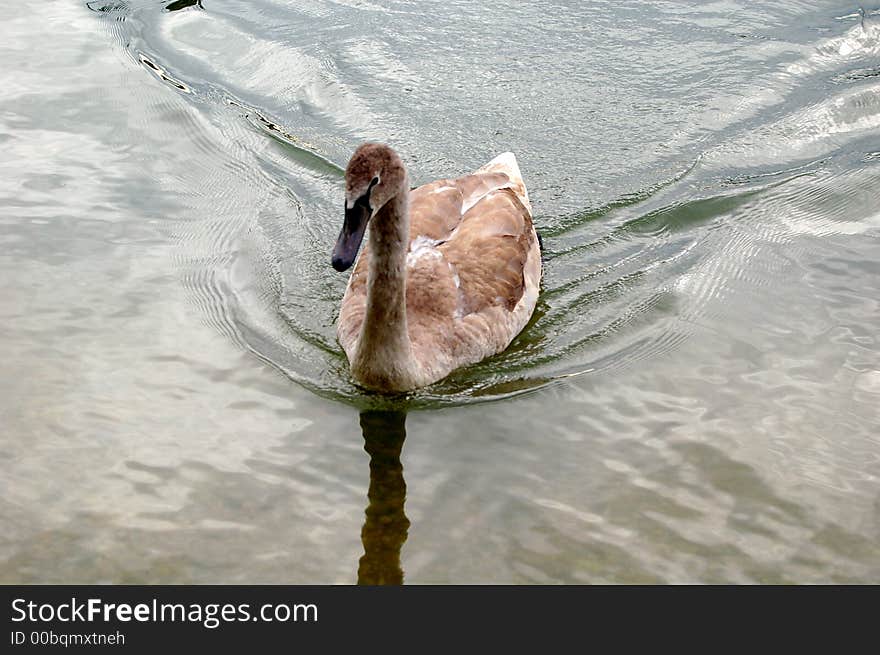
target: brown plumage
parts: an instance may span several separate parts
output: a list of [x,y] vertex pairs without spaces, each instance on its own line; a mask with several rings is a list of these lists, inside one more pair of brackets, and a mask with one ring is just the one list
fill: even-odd
[[528,196],[513,154],[505,153],[472,174],[455,179],[442,179],[409,192],[405,169],[395,151],[380,144],[365,144],[354,154],[346,172],[346,222],[334,253],[334,266],[342,271],[353,257],[352,243],[359,240],[368,221],[370,234],[348,283],[338,322],[338,337],[351,362],[353,377],[364,386],[385,391],[403,391],[435,382],[456,369],[504,350],[526,324],[535,307],[541,275],[540,249],[532,221]]

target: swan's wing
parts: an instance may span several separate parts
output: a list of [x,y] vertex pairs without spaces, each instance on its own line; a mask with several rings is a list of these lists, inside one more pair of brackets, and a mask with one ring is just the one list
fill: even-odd
[[411,228],[411,241],[422,235],[435,240],[445,240],[457,226],[467,212],[485,198],[496,191],[508,188],[516,196],[531,216],[531,207],[524,181],[514,155],[508,152],[498,156],[472,174],[455,179],[442,179],[422,186],[412,191],[410,198]]
[[497,190],[509,187],[511,183],[509,177],[502,173],[476,173],[456,179],[443,179],[420,187],[411,192],[410,201],[410,237],[412,242],[420,237],[444,242],[460,224],[466,212],[488,195]]
[[[446,350],[455,365],[476,361],[503,349],[525,325],[535,306],[541,274],[540,253],[524,186],[511,155],[513,167],[498,158],[473,174],[453,180],[441,180],[416,190],[411,194],[411,241],[408,262],[407,304],[411,336],[416,347]],[[436,336],[441,333],[446,336],[445,343]]]
[[459,295],[457,313],[459,317],[480,311],[487,307],[496,305],[512,311],[522,297],[525,286],[524,274],[527,257],[536,238],[529,212],[510,189],[501,189],[487,194],[465,213],[457,229],[438,248],[458,278]]

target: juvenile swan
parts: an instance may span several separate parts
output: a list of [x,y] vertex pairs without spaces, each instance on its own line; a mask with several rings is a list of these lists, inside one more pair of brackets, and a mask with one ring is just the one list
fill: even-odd
[[503,153],[470,175],[436,181],[410,191],[406,170],[398,154],[387,145],[369,142],[358,147],[346,169],[345,221],[332,254],[332,266],[339,272],[352,266],[368,226],[369,237],[348,282],[337,325],[337,336],[349,359],[352,375],[363,387],[386,392],[406,391],[438,381],[456,368],[471,364],[504,350],[527,323],[537,302],[541,273],[540,245],[532,222],[530,201],[513,153]]

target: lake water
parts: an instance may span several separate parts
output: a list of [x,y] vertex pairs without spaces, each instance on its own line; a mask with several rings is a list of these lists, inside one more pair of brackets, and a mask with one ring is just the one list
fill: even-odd
[[[311,0],[16,0],[0,25],[0,582],[354,583],[880,582],[880,9],[843,2],[386,2]],[[468,172],[505,149],[517,152],[545,246],[545,281],[535,318],[509,351],[402,400],[383,400],[352,385],[333,327],[346,279],[329,267],[329,253],[342,221],[343,167],[356,145],[367,138],[389,142],[404,156],[415,184]]]

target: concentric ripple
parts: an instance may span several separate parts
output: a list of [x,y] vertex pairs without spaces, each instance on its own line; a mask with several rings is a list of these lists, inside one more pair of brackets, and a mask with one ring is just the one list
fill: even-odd
[[[498,58],[478,39],[456,53],[425,38],[422,50],[404,47],[430,19],[399,2],[385,9],[364,4],[338,6],[314,34],[315,16],[330,14],[324,3],[224,3],[88,2],[111,26],[108,30],[146,75],[189,99],[191,139],[205,156],[169,187],[191,200],[189,215],[178,217],[179,264],[184,283],[208,324],[313,391],[365,407],[380,402],[354,385],[334,335],[334,322],[346,280],[328,267],[328,251],[339,225],[342,169],[349,151],[364,138],[392,141],[406,157],[416,183],[468,171],[503,149],[515,149],[532,190],[535,218],[545,244],[544,285],[535,317],[507,351],[408,397],[412,407],[492,400],[541,388],[557,381],[643,363],[678,348],[700,325],[724,318],[738,296],[773,302],[773,280],[787,268],[780,246],[798,235],[866,234],[876,239],[880,216],[880,173],[875,136],[880,124],[880,79],[877,74],[878,18],[864,12],[836,18],[837,32],[823,40],[775,44],[777,69],[756,76],[750,89],[730,86],[714,68],[710,46],[696,40],[694,63],[663,71],[638,61],[614,71],[588,70],[570,29],[537,16],[511,16],[511,25],[528,24],[542,33],[542,49],[529,42],[529,31],[504,35],[530,63]],[[625,89],[653,75],[679,75],[651,108],[628,102]],[[535,99],[534,80],[565,78],[566,96]],[[620,124],[591,124],[596,102],[618,102]],[[713,32],[713,39],[731,39],[745,56],[770,48],[757,41]],[[644,150],[630,152],[626,169],[613,168],[626,144],[642,141]],[[654,47],[659,51],[681,46],[659,28]]]

